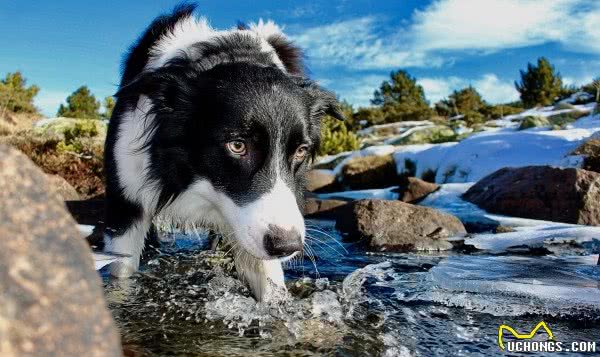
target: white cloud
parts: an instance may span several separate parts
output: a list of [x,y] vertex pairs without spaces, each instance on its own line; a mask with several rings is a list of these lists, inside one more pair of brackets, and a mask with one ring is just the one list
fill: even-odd
[[519,94],[512,81],[503,81],[493,74],[486,74],[473,82],[473,86],[475,87],[485,100],[491,103],[505,103],[515,101],[519,99]]
[[410,31],[415,37],[415,47],[424,50],[460,50],[464,49],[487,50],[494,50],[535,45],[551,41],[563,41],[572,30],[564,26],[566,21],[570,21],[567,15],[571,12],[571,8],[579,2],[575,0],[545,0],[541,1],[519,0],[443,0],[435,2],[424,10],[415,12],[413,24]]
[[457,77],[452,77],[422,78],[417,81],[423,88],[428,99],[432,104],[448,96],[453,90],[457,90],[471,85],[482,95],[483,99],[490,103],[504,103],[514,101],[519,99],[519,95],[511,81],[504,81],[500,79],[494,74],[489,73],[477,78],[471,80]]
[[447,51],[476,51],[489,53],[504,49],[525,47],[552,42],[558,43],[573,51],[588,53],[600,53],[600,32],[597,27],[600,22],[600,1],[578,0],[437,0],[421,11],[415,11],[407,26],[402,22],[395,28],[384,27],[385,17],[367,16],[310,28],[294,36],[295,40],[306,49],[309,57],[321,64],[340,65],[357,69],[384,69],[404,67],[438,67],[449,61]]
[[34,102],[35,106],[39,108],[42,114],[49,117],[52,117],[56,115],[58,108],[60,104],[65,103],[65,99],[71,94],[69,92],[49,90],[41,89],[37,96],[34,98]]
[[310,28],[292,38],[305,49],[309,58],[321,64],[330,65],[339,65],[357,69],[370,69],[408,67],[420,67],[427,66],[438,67],[443,63],[442,59],[436,56],[428,56],[424,53],[413,51],[403,43],[393,41],[380,35],[377,25],[380,20],[373,16],[368,16],[316,27]]

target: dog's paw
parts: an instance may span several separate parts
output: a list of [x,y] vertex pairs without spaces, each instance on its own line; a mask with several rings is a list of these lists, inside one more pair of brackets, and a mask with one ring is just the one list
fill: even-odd
[[133,262],[126,258],[115,262],[111,263],[109,269],[111,276],[118,278],[128,278],[138,270],[138,268]]

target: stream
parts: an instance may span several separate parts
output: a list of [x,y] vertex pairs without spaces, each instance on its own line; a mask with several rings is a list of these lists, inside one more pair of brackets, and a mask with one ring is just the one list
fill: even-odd
[[[498,345],[498,328],[502,323],[524,333],[531,331],[541,320],[545,321],[557,341],[600,341],[600,266],[596,265],[598,256],[579,251],[577,255],[534,255],[444,252],[432,254],[421,253],[392,254],[366,253],[357,243],[345,243],[330,220],[308,220],[310,252],[315,256],[289,262],[285,270],[290,297],[279,303],[257,304],[235,274],[231,259],[222,252],[210,251],[207,235],[177,233],[163,236],[161,247],[147,256],[140,273],[127,280],[113,280],[102,270],[108,302],[122,334],[122,340],[127,356],[311,356],[316,355],[357,356],[414,356],[467,355],[483,356],[503,354]],[[545,341],[547,336],[540,332],[535,340]]]

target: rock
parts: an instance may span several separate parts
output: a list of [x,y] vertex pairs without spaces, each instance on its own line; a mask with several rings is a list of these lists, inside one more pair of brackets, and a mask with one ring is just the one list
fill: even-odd
[[348,204],[348,201],[329,199],[325,199],[309,198],[305,200],[305,204],[304,215],[307,217],[311,217],[330,218],[335,219],[339,214],[340,208]]
[[311,192],[318,191],[324,192],[325,191],[331,191],[327,188],[332,188],[336,183],[336,177],[332,170],[314,169],[309,171],[306,175],[306,189]]
[[49,182],[49,188],[59,195],[63,201],[74,200],[79,200],[80,196],[74,187],[68,183],[65,179],[58,175],[47,175]]
[[466,230],[458,218],[431,208],[414,205],[398,201],[374,200],[362,200],[349,203],[344,209],[344,213],[336,223],[336,227],[341,231],[348,234],[350,238],[359,238],[366,239],[368,249],[376,251],[434,251],[451,249],[452,245],[447,241],[448,237],[465,234]]
[[576,149],[571,155],[583,155],[584,157],[583,169],[591,171],[600,172],[600,138],[594,138],[587,141]]
[[119,335],[105,303],[99,277],[95,271],[90,249],[80,235],[75,222],[66,210],[58,195],[46,191],[50,183],[46,175],[23,154],[9,147],[0,145],[0,238],[0,340],[0,355],[71,356],[121,356],[121,348]]
[[407,135],[406,134],[395,140],[387,141],[386,144],[397,145],[409,145],[414,144],[437,143],[455,141],[457,136],[453,129],[444,125],[436,125],[438,126],[433,126],[421,128],[417,128],[411,133]]
[[499,225],[493,229],[493,233],[500,234],[504,233],[508,233],[515,232],[515,229],[509,226],[505,226]]
[[529,166],[520,168],[503,168],[485,177],[473,186],[463,195],[463,199],[473,203],[490,212],[513,216],[577,224],[600,225],[600,174],[595,172],[580,169],[570,168],[561,169],[548,166]]
[[415,177],[407,177],[402,182],[399,187],[399,200],[404,202],[411,203],[417,203],[424,199],[431,193],[436,191],[441,187],[437,184],[425,181]]
[[382,156],[369,156],[353,158],[347,164],[343,166],[341,174],[341,184],[348,189],[354,190],[380,188],[386,188],[392,186],[398,185],[400,181],[398,176],[395,162],[391,154]]
[[545,117],[539,116],[526,116],[521,122],[520,127],[519,125],[519,130],[523,130],[532,128],[537,127],[549,127],[551,124],[549,120]]

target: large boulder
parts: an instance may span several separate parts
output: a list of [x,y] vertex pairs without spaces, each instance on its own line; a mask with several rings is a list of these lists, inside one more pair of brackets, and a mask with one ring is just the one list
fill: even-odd
[[467,232],[458,218],[431,208],[413,205],[399,201],[373,200],[358,200],[350,203],[344,207],[344,214],[339,217],[336,227],[352,239],[364,239],[369,249],[375,251],[434,251],[452,249],[452,244],[448,242],[447,238],[458,235],[463,235]]
[[473,186],[463,195],[463,199],[473,203],[490,212],[513,216],[577,224],[600,225],[600,174],[595,172],[572,168],[558,168],[547,166],[530,166],[519,168],[503,168],[485,177]]
[[90,249],[80,235],[75,222],[66,210],[59,196],[47,189],[50,183],[46,175],[23,154],[6,146],[0,145],[0,259],[0,356],[34,355],[39,356],[121,356],[121,348],[119,335],[105,303],[99,277],[95,271]]
[[48,175],[49,186],[48,187],[57,194],[63,201],[78,200],[80,199],[80,196],[76,189],[67,181],[62,177],[58,175]]
[[314,169],[307,172],[306,177],[306,190],[311,192],[318,191],[330,191],[336,184],[336,176],[332,170],[318,169]]
[[411,203],[417,203],[421,201],[425,198],[430,194],[438,190],[441,187],[437,184],[425,181],[421,179],[414,177],[407,177],[402,179],[401,183],[399,187],[399,199],[404,202]]
[[341,178],[341,185],[348,189],[354,190],[380,188],[384,188],[397,185],[399,184],[399,176],[398,176],[395,162],[391,154],[382,156],[371,156],[357,157],[350,160],[342,167]]

